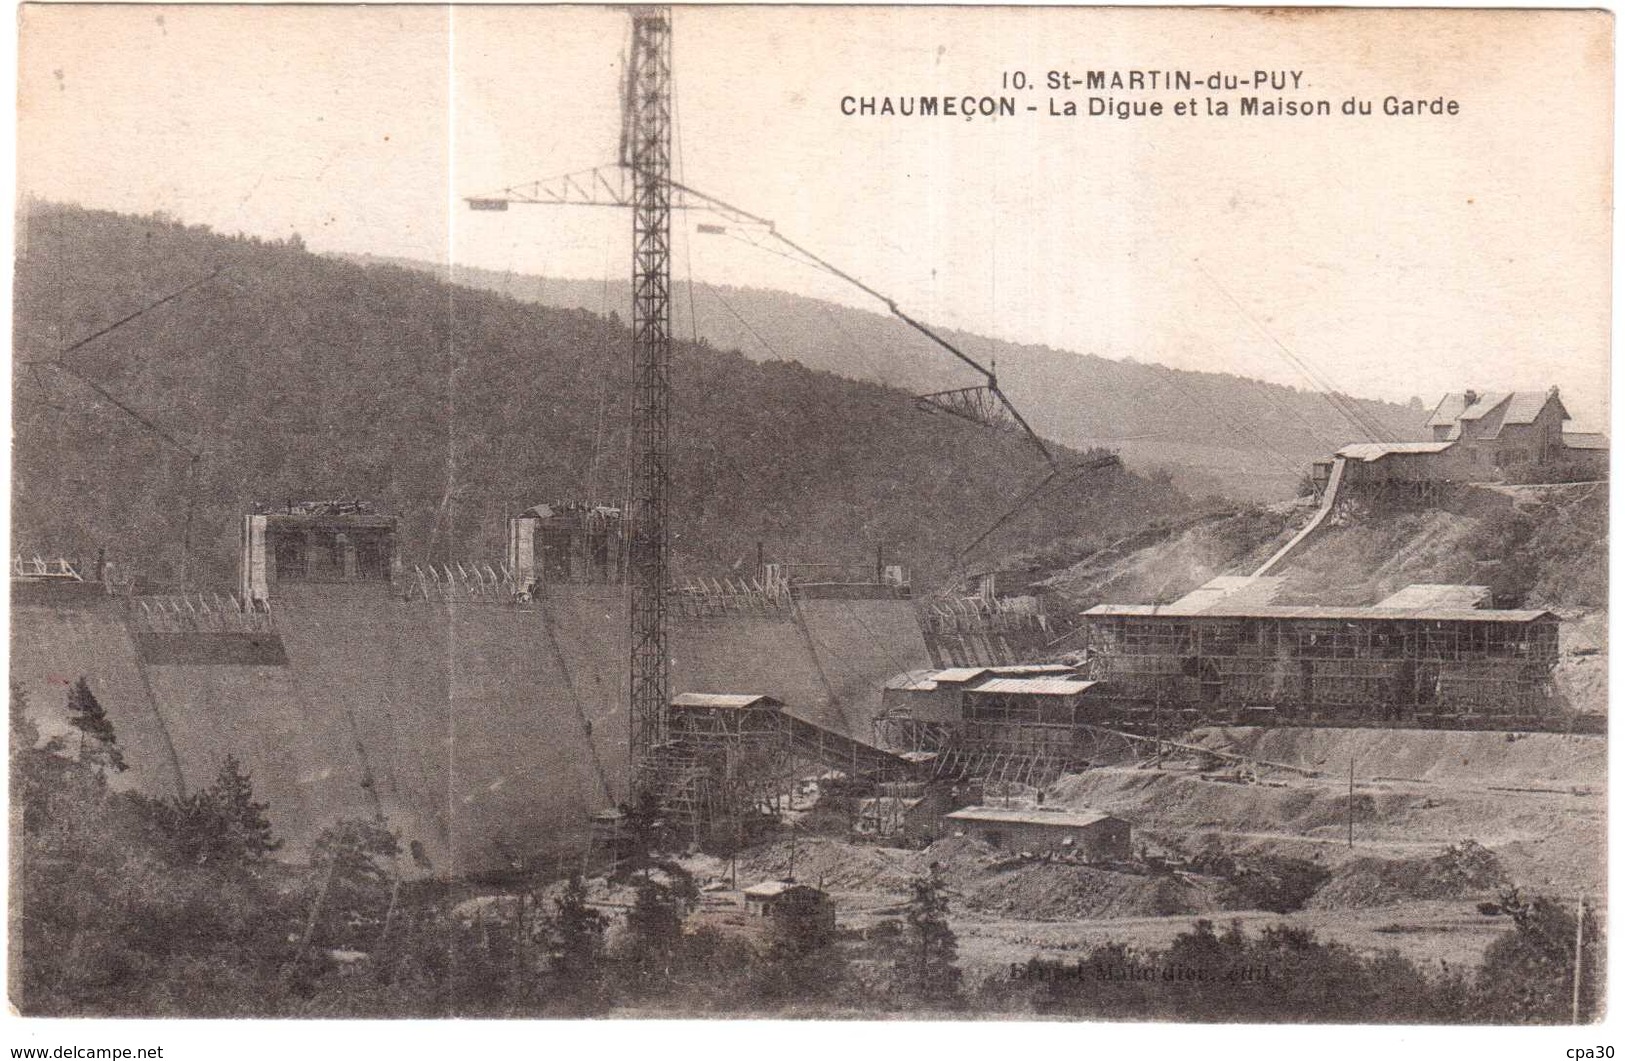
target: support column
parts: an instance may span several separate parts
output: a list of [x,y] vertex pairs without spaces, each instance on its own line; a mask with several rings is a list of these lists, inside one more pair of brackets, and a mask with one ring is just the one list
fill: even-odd
[[668,8],[634,8],[632,43],[628,66],[626,148],[633,177],[633,243],[634,412],[637,460],[631,509],[631,631],[630,748],[635,790],[645,790],[650,782],[648,760],[653,749],[663,743],[669,698],[666,596],[668,578],[669,418],[671,384],[670,275],[671,34]]
[[246,606],[269,598],[266,547],[266,531],[267,521],[265,515],[246,515],[243,519],[243,527],[240,539],[239,574],[239,596]]
[[532,517],[516,517],[508,520],[507,563],[516,585],[522,589],[531,583],[536,577],[535,552],[535,533],[538,521]]

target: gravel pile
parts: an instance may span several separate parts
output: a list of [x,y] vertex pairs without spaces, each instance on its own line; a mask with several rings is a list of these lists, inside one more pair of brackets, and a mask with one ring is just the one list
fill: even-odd
[[1450,847],[1432,859],[1397,860],[1355,859],[1338,868],[1327,883],[1318,890],[1308,905],[1315,909],[1347,909],[1373,907],[1419,899],[1466,899],[1490,895],[1511,882],[1500,861],[1494,854],[1475,842],[1468,840]]
[[1149,876],[1061,863],[1036,862],[995,873],[963,889],[966,907],[987,914],[1034,920],[1071,920],[1091,918],[1125,918],[1199,914],[1218,907],[1209,888],[1170,876]]

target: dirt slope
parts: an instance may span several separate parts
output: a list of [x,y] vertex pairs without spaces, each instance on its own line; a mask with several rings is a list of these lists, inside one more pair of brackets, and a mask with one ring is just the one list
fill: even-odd
[[[1199,764],[1171,763],[1165,768],[1107,767],[1064,778],[1051,789],[1050,804],[1097,808],[1130,820],[1138,836],[1189,854],[1211,842],[1233,852],[1279,854],[1318,859],[1333,867],[1356,858],[1431,859],[1449,845],[1471,838],[1496,855],[1511,880],[1530,886],[1596,890],[1604,878],[1606,738],[1533,733],[1508,740],[1507,734],[1359,729],[1260,729],[1215,727],[1197,732],[1196,739],[1213,747],[1323,771],[1319,778],[1262,770],[1263,784],[1239,784],[1205,778]],[[1353,801],[1356,846],[1346,847],[1350,802],[1346,769],[1352,756],[1357,776]]]
[[[1462,583],[1490,587],[1495,607],[1549,608],[1563,620],[1560,663],[1555,677],[1558,694],[1567,705],[1586,711],[1606,711],[1607,639],[1607,493],[1595,483],[1535,487],[1473,487],[1438,507],[1361,511],[1336,517],[1271,573],[1284,577],[1278,604],[1371,605],[1412,583]],[[1219,574],[1249,574],[1309,516],[1308,505],[1300,503],[1228,513],[1146,530],[1036,583],[1049,598],[1051,614],[1076,613],[1098,603],[1171,602]]]

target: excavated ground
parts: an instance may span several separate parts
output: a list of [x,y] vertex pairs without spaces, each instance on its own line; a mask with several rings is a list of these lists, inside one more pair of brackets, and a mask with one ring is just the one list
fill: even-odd
[[[1132,822],[1136,845],[1170,857],[1221,854],[1256,864],[1289,857],[1322,866],[1327,877],[1300,911],[1288,914],[1240,908],[1221,878],[1188,868],[1174,873],[1109,869],[990,849],[963,837],[946,837],[922,851],[857,844],[825,837],[801,837],[795,845],[794,876],[832,892],[843,924],[858,928],[900,915],[912,879],[937,862],[947,887],[968,979],[998,976],[1035,955],[1073,959],[1093,945],[1114,940],[1140,947],[1163,947],[1200,917],[1251,928],[1287,922],[1366,951],[1396,951],[1423,964],[1475,964],[1491,941],[1510,927],[1507,918],[1478,911],[1509,884],[1537,893],[1604,898],[1606,739],[1592,736],[1417,731],[1213,728],[1189,734],[1188,743],[1319,772],[1317,777],[1259,765],[1248,783],[1220,779],[1234,772],[1207,762],[1165,760],[1159,768],[1108,765],[1063,778],[1046,792],[1045,807],[1097,808]],[[751,849],[738,859],[739,886],[791,874],[791,844],[781,841]],[[1348,761],[1355,760],[1354,848],[1348,847]],[[713,880],[728,880],[729,866],[715,860],[697,860],[693,868]]]

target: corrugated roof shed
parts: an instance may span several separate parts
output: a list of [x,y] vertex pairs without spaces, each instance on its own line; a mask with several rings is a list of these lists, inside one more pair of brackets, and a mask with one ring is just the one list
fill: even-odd
[[952,820],[1029,824],[1062,827],[1083,827],[1107,820],[1123,820],[1099,811],[1088,809],[1074,810],[1056,809],[974,806],[949,813],[945,817]]
[[744,709],[756,707],[781,708],[785,705],[771,696],[756,694],[684,693],[673,698],[670,705],[674,707],[699,708]]
[[1428,454],[1442,452],[1450,448],[1453,443],[1448,441],[1438,442],[1359,443],[1346,446],[1336,452],[1338,456],[1369,463],[1391,455],[1402,454]]
[[1124,616],[1182,618],[1224,618],[1377,621],[1394,619],[1451,622],[1530,622],[1543,618],[1556,618],[1545,610],[1510,610],[1443,608],[1396,608],[1336,606],[1292,606],[1232,607],[1218,606],[1193,616],[1172,613],[1164,606],[1138,604],[1134,605],[1098,605],[1085,612],[1086,616]]
[[918,669],[905,672],[890,679],[885,683],[884,689],[926,692],[935,690],[937,686],[935,679],[937,671],[933,669]]
[[792,890],[801,889],[817,892],[819,890],[812,886],[796,882],[792,880],[770,880],[742,889],[743,895],[759,898],[769,898],[776,897]]
[[988,673],[988,668],[947,668],[936,672],[932,679],[939,684],[968,683]]
[[1565,447],[1570,449],[1585,450],[1598,450],[1605,451],[1610,447],[1606,435],[1600,432],[1565,431],[1562,435],[1562,440]]
[[1029,678],[1011,678],[995,677],[980,683],[965,691],[969,693],[1012,694],[1054,696],[1064,696],[1080,694],[1096,683],[1091,681],[1051,677]]

